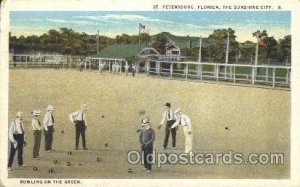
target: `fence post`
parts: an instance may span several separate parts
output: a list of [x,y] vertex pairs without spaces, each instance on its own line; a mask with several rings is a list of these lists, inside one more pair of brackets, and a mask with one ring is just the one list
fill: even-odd
[[255,75],[256,67],[254,66],[252,66],[252,84],[255,84]]
[[173,69],[173,63],[171,63],[170,68],[170,75],[172,79]]
[[111,72],[111,61],[109,60],[108,59],[109,63],[109,72]]
[[217,82],[218,82],[219,78],[219,67],[216,63],[215,66],[215,74]]
[[235,85],[236,82],[236,66],[234,66],[233,69],[233,79]]
[[200,79],[202,82],[203,78],[203,64],[201,64],[200,67]]
[[188,76],[188,62],[186,65],[186,80]]
[[273,67],[273,78],[272,76],[273,81],[271,82],[273,82],[272,86],[275,87],[275,78],[276,72],[275,74],[276,69],[277,68]]
[[288,87],[288,83],[289,81],[288,82],[289,78],[289,69],[287,67],[286,72],[286,84]]
[[265,72],[266,70],[265,76],[265,80],[267,84],[268,82],[268,67],[266,67],[266,69]]

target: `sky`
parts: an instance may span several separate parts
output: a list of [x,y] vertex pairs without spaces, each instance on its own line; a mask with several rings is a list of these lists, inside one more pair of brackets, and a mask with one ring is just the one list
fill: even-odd
[[290,34],[291,20],[291,11],[10,11],[10,30],[13,36],[41,35],[51,29],[58,29],[62,27],[70,28],[78,32],[84,32],[90,34],[96,34],[98,29],[101,35],[114,37],[123,33],[131,35],[138,34],[139,28],[139,23],[145,25],[150,31],[150,36],[162,32],[169,32],[175,35],[184,36],[198,36],[207,37],[216,29],[222,29],[233,28],[237,37],[237,41],[241,42],[248,41],[256,41],[252,33],[258,30],[267,30],[269,36],[273,36],[277,39],[282,38],[286,35]]

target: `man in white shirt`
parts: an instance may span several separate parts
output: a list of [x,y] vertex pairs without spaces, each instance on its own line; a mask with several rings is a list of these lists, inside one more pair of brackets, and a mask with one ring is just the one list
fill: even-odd
[[165,106],[165,110],[163,114],[163,118],[159,126],[158,125],[158,129],[160,129],[162,125],[166,122],[165,133],[164,143],[162,149],[162,150],[167,148],[168,141],[170,133],[171,130],[172,138],[172,143],[173,149],[176,149],[176,128],[172,129],[169,128],[176,122],[175,117],[173,109],[171,109],[171,105],[170,103],[166,103]]
[[53,114],[54,108],[52,105],[48,105],[46,109],[47,111],[44,117],[43,123],[44,127],[45,146],[45,150],[48,152],[50,152],[52,149],[53,136],[54,130],[54,118]]
[[175,111],[176,117],[176,122],[172,125],[171,129],[173,129],[177,127],[177,126],[181,126],[183,129],[184,134],[185,138],[185,153],[190,153],[193,149],[193,140],[192,127],[190,119],[186,114],[183,114],[182,110],[180,108]]
[[39,110],[34,110],[33,113],[32,123],[33,133],[34,144],[33,149],[33,158],[38,158],[39,156],[40,145],[41,141],[42,131],[42,126],[39,120],[39,116],[41,115],[41,111]]
[[18,165],[21,166],[25,166],[23,163],[23,147],[25,142],[25,138],[24,136],[25,132],[24,131],[24,127],[22,122],[23,118],[23,113],[21,112],[17,112],[15,120],[11,122],[11,124],[9,128],[9,139],[11,143],[10,153],[9,157],[8,166],[8,170],[9,170],[13,169],[11,168],[13,163],[14,156],[16,152],[17,150],[18,152]]
[[127,77],[128,75],[129,66],[127,62],[126,63],[124,67],[125,67],[125,73]]
[[76,138],[75,149],[78,150],[79,141],[79,137],[81,134],[82,139],[82,143],[84,151],[85,150],[87,150],[85,136],[85,131],[87,126],[86,121],[86,112],[88,108],[86,104],[82,104],[79,110],[74,112],[69,115],[69,118],[72,123],[75,123],[75,127],[76,131],[75,130],[76,136]]

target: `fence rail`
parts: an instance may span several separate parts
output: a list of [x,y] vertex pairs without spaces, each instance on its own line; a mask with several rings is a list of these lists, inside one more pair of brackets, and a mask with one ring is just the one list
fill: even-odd
[[[274,88],[281,87],[290,88],[290,82],[291,66],[261,65],[237,64],[226,64],[202,62],[190,62],[186,61],[182,62],[176,61],[149,60],[149,59],[144,62],[136,65],[136,72],[153,76],[157,76],[182,79],[191,80],[225,82],[236,84],[240,83],[244,84],[261,85],[270,86]],[[21,67],[38,67],[61,68],[75,68],[89,70],[107,71],[115,73],[116,72],[122,73],[123,72],[128,72],[128,63],[125,59],[103,58],[75,56],[49,56],[11,55],[10,66]]]

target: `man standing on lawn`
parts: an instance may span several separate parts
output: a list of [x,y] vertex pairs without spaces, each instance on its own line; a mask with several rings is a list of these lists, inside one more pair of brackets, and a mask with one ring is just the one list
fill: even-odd
[[172,125],[171,129],[175,129],[177,126],[181,126],[183,129],[184,134],[185,138],[185,153],[191,153],[191,152],[193,148],[193,140],[192,127],[190,119],[187,115],[183,113],[181,109],[180,108],[175,111],[176,117],[176,122]]
[[85,136],[86,126],[87,128],[86,119],[86,112],[88,108],[86,104],[82,104],[79,110],[72,113],[69,116],[70,121],[75,124],[75,129],[76,139],[75,146],[75,150],[78,150],[79,141],[79,137],[81,134],[82,139],[82,143],[84,151],[85,150],[87,150]]
[[153,129],[151,128],[150,127],[150,121],[148,120],[144,120],[142,124],[143,128],[141,130],[139,134],[139,141],[141,145],[142,150],[144,157],[143,156],[145,171],[149,173],[151,172],[153,156],[153,143],[155,139],[155,133]]
[[175,117],[173,109],[172,110],[171,105],[170,103],[166,103],[165,106],[165,110],[163,114],[163,118],[159,126],[158,125],[158,129],[160,129],[162,125],[166,122],[165,132],[165,136],[163,145],[162,150],[166,149],[168,144],[168,141],[170,133],[171,131],[172,137],[172,143],[173,149],[176,149],[176,128],[172,129],[170,129],[171,127],[175,122]]
[[12,166],[15,153],[18,151],[18,164],[20,167],[25,166],[23,163],[23,148],[25,145],[26,144],[25,139],[25,133],[23,124],[22,119],[23,121],[23,113],[21,112],[17,112],[16,117],[16,118],[11,124],[9,128],[9,139],[11,143],[9,159],[8,164],[8,169],[9,171],[12,170]]
[[43,123],[44,125],[44,129],[45,145],[45,149],[48,153],[52,151],[53,136],[54,130],[54,118],[53,114],[54,108],[52,105],[48,105],[46,109],[47,111],[44,117]]

